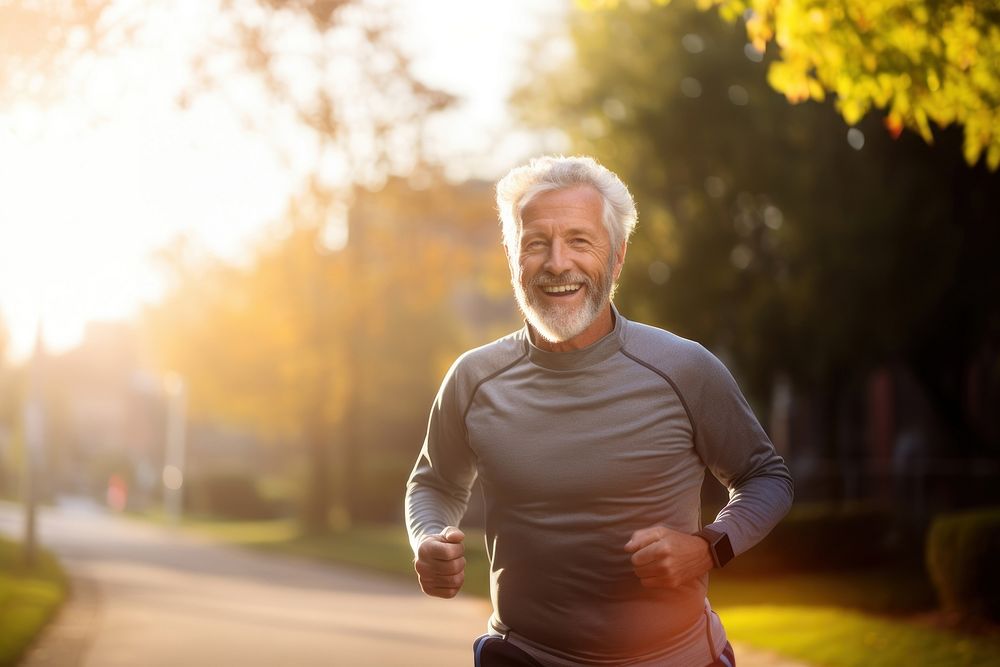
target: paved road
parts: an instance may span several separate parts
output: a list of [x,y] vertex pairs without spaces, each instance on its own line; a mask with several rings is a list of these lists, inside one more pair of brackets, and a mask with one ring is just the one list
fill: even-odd
[[[422,596],[415,585],[354,570],[232,548],[161,527],[109,515],[95,505],[76,500],[42,512],[40,526],[42,543],[57,553],[73,580],[73,593],[68,603],[23,663],[24,667],[140,667],[265,666],[323,667],[469,666],[471,640],[483,631],[489,611],[486,601],[462,596],[448,602]],[[743,646],[736,646],[739,667],[804,667]],[[21,507],[0,503],[0,532],[21,536]]]
[[[177,666],[322,666],[469,665],[471,640],[484,630],[489,605],[476,597],[445,601],[424,597],[415,586],[343,568],[334,568],[301,560],[253,553],[200,540],[168,529],[113,517],[92,506],[77,502],[41,513],[40,530],[42,542],[59,555],[74,580],[74,593],[70,603],[23,664],[29,667],[56,665],[60,667]],[[20,509],[14,505],[0,506],[0,531],[20,536]]]

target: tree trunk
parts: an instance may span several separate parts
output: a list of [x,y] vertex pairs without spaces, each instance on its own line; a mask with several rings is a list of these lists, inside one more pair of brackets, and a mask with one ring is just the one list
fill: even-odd
[[307,428],[306,443],[310,469],[308,473],[307,491],[303,511],[303,528],[308,535],[318,535],[329,531],[330,498],[330,450],[325,431],[314,417]]

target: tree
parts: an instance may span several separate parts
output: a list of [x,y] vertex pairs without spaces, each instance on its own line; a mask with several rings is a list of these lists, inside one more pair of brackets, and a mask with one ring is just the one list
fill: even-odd
[[[1000,4],[995,0],[849,0],[833,3],[820,0],[697,0],[702,9],[716,7],[729,22],[744,17],[748,39],[759,53],[773,44],[778,57],[771,63],[767,80],[793,104],[807,100],[823,101],[829,95],[835,96],[836,107],[849,125],[857,124],[871,108],[886,110],[885,125],[895,137],[905,127],[915,131],[930,144],[934,139],[931,121],[942,128],[956,122],[964,127],[963,155],[971,165],[984,153],[991,171],[1000,166]],[[617,5],[617,0],[584,0],[583,5],[594,7]],[[660,6],[671,0],[656,0]]]
[[[389,172],[405,173],[421,162],[424,119],[455,101],[450,94],[426,85],[412,74],[409,57],[400,49],[395,38],[391,7],[385,0],[217,0],[199,7],[203,41],[193,52],[189,82],[177,95],[181,109],[197,103],[203,93],[226,94],[247,126],[268,130],[276,149],[286,153],[288,134],[274,130],[282,123],[288,132],[309,132],[317,147],[312,168],[341,187],[357,182],[376,183]],[[180,14],[184,4],[162,3],[155,10],[119,0],[58,0],[54,2],[15,0],[0,4],[0,109],[26,103],[44,110],[62,102],[88,83],[87,72],[104,61],[129,57],[129,48],[141,46],[158,22],[189,20]]]
[[92,58],[120,49],[130,42],[136,28],[135,15],[115,11],[115,0],[58,0],[54,2],[5,2],[0,5],[0,41],[4,46],[0,56],[0,108],[27,101],[44,106],[56,103],[64,98],[79,67]]
[[[955,127],[942,132],[933,148],[909,133],[893,140],[870,113],[846,134],[831,102],[790,107],[767,83],[768,58],[746,49],[742,30],[677,2],[672,7],[577,13],[570,22],[573,57],[538,75],[514,100],[527,122],[563,129],[575,150],[594,154],[626,179],[639,201],[640,221],[627,263],[619,300],[626,313],[661,324],[724,353],[759,406],[765,408],[774,379],[783,374],[818,403],[827,423],[822,451],[830,457],[853,440],[837,436],[837,416],[859,392],[868,371],[882,364],[905,364],[919,376],[951,434],[956,451],[988,453],[1000,445],[989,418],[982,418],[989,392],[973,393],[962,380],[983,355],[995,361],[1000,273],[989,255],[1000,239],[998,174],[962,163]],[[1000,380],[994,368],[982,376],[984,384],[994,388]],[[974,403],[979,417],[966,407]]]
[[[332,209],[349,203],[354,184],[378,185],[391,174],[410,172],[423,164],[423,121],[452,103],[452,96],[423,84],[413,75],[409,59],[396,42],[388,4],[380,0],[218,0],[205,8],[205,33],[192,64],[190,81],[178,95],[179,109],[198,104],[206,94],[229,96],[245,125],[261,130],[285,158],[305,143],[315,150],[297,164],[307,180],[301,197],[288,206],[293,228],[287,242],[261,252],[252,270],[210,261],[200,266],[178,265],[178,288],[154,316],[163,360],[190,374],[197,404],[216,416],[237,419],[308,444],[312,475],[305,518],[310,530],[321,530],[331,513],[341,521],[349,515],[351,443],[343,443],[341,412],[351,405],[354,377],[346,377],[352,355],[349,339],[340,335],[352,315],[343,288],[356,274],[346,253],[318,252]],[[43,106],[53,104],[80,81],[77,67],[104,57],[123,57],[125,46],[141,45],[146,30],[171,19],[185,5],[165,3],[153,14],[144,7],[115,0],[36,2],[25,0],[0,6],[0,17],[15,48],[0,56],[0,102],[27,100]],[[259,341],[247,341],[239,334],[246,329],[260,333]],[[60,83],[40,90],[37,81]],[[269,388],[284,387],[288,391],[276,396]],[[174,330],[186,333],[169,341]]]
[[400,512],[398,490],[403,487],[426,426],[426,412],[440,380],[459,352],[508,332],[517,320],[510,293],[504,254],[500,251],[490,184],[476,180],[452,185],[436,171],[413,179],[391,178],[380,191],[357,190],[349,217],[349,240],[344,252],[350,267],[355,324],[346,334],[350,352],[347,373],[353,380],[346,412],[353,417],[344,423],[343,439],[352,445],[349,451],[353,479],[367,481],[354,487],[352,515],[395,520]]
[[316,182],[295,200],[272,238],[262,243],[246,267],[199,259],[181,245],[167,256],[175,281],[166,299],[146,312],[145,333],[163,366],[182,373],[187,379],[194,418],[241,425],[294,447],[306,464],[304,526],[314,533],[362,517],[395,518],[400,509],[399,494],[417,450],[436,384],[456,354],[482,335],[469,333],[462,323],[462,299],[475,298],[477,322],[510,325],[509,295],[491,292],[491,282],[503,267],[503,256],[494,243],[484,244],[484,233],[495,239],[489,195],[486,185],[452,186],[437,178],[419,190],[402,179],[390,179],[380,192],[357,191],[345,244],[333,243],[325,222],[337,216],[338,199]]
[[408,173],[423,162],[423,124],[430,115],[448,108],[455,100],[450,94],[428,86],[413,75],[409,56],[401,50],[395,38],[391,6],[384,0],[254,0],[250,3],[218,0],[225,25],[195,58],[191,84],[180,97],[182,107],[196,103],[201,93],[232,93],[234,98],[247,96],[238,89],[249,85],[257,95],[257,107],[237,106],[250,127],[271,129],[283,121],[308,133],[315,144],[314,174],[331,185],[348,188],[355,183],[378,184],[390,173]]
[[13,472],[15,468],[13,446],[13,428],[16,421],[17,391],[17,381],[9,366],[7,357],[9,336],[2,315],[0,315],[0,484],[5,489],[4,495],[11,495],[15,488]]

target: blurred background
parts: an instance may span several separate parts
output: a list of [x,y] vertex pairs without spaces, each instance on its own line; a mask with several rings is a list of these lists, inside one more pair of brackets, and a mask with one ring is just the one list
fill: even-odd
[[[625,315],[703,342],[729,365],[796,480],[796,509],[768,540],[736,563],[718,586],[736,635],[761,638],[764,602],[831,613],[898,624],[856,635],[864,656],[907,628],[953,632],[929,664],[974,664],[980,646],[995,650],[1000,583],[992,565],[1000,549],[1000,226],[1000,5],[947,0],[806,1],[738,0],[481,2],[374,0],[70,1],[42,3],[0,2],[0,496],[46,504],[71,495],[152,520],[285,522],[287,541],[316,545],[364,529],[401,533],[402,494],[438,383],[457,354],[518,328],[492,197],[492,183],[509,168],[539,152],[590,153],[622,177],[638,201],[640,217],[616,302]],[[821,664],[854,664],[772,638],[771,649]],[[707,516],[725,503],[725,491],[710,479],[704,494]]]

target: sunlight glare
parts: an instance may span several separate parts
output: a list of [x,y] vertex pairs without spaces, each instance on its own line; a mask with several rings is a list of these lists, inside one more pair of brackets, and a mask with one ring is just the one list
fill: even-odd
[[[237,85],[224,95],[209,93],[179,105],[195,46],[207,44],[215,26],[205,4],[178,2],[151,8],[137,44],[121,54],[86,60],[86,75],[75,94],[45,111],[24,105],[0,111],[0,180],[5,186],[0,202],[0,321],[11,332],[12,358],[21,359],[29,354],[39,320],[49,347],[62,350],[78,342],[87,321],[131,318],[144,303],[157,299],[165,287],[151,256],[154,251],[182,235],[224,259],[244,259],[265,228],[282,217],[290,196],[300,188],[305,174],[316,169],[315,141],[287,118],[275,118],[260,108],[259,93]],[[530,143],[509,126],[504,99],[531,58],[525,41],[538,33],[542,20],[564,10],[561,0],[504,4],[430,0],[416,11],[410,3],[399,3],[404,46],[413,53],[417,74],[461,97],[460,106],[433,125],[429,136],[441,160],[451,151],[458,156],[448,168],[454,172],[498,169],[495,163],[515,161]],[[341,225],[329,224],[323,242],[331,250],[347,241]],[[324,163],[318,167],[323,177],[344,180],[343,166]],[[159,30],[168,21],[174,29]]]

